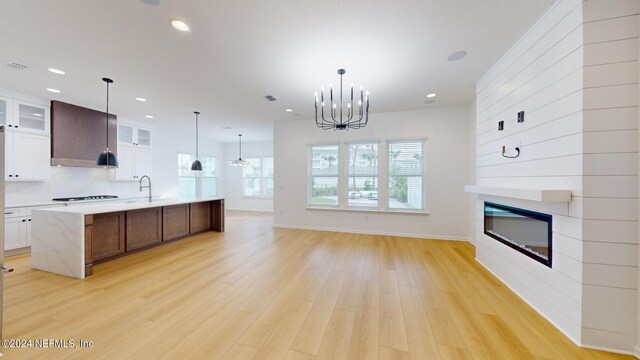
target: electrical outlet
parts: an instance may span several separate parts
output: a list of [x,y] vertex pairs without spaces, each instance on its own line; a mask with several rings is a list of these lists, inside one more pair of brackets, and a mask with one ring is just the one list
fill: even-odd
[[525,113],[524,111],[520,111],[519,113],[518,111],[517,118],[517,122],[519,123],[523,123],[525,119]]
[[499,121],[498,124],[498,131],[503,131],[504,129],[504,121]]

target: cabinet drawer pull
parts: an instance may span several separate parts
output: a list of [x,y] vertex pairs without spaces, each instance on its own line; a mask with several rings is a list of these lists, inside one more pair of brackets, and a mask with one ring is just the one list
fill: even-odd
[[9,177],[13,177],[14,176],[10,174]]
[[15,177],[19,177],[19,175],[15,175]]
[[13,268],[9,268],[2,266],[1,269],[3,273],[13,272],[14,270]]
[[8,215],[12,214],[15,212],[6,212],[3,214]]
[[26,219],[22,219],[22,222],[26,222]]
[[33,219],[29,218],[28,221],[31,222],[32,220]]

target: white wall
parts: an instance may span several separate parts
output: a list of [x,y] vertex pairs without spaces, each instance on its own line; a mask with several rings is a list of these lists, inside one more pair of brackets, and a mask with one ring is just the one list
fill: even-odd
[[[569,189],[573,192],[572,201],[566,204],[542,203],[487,196],[477,201],[477,259],[572,339],[583,346],[626,352],[632,351],[636,341],[636,318],[638,215],[637,145],[638,99],[638,0],[617,1],[615,7],[607,0],[559,0],[477,83],[477,117],[476,176],[478,186]],[[553,214],[553,268],[548,268],[484,235],[482,227],[483,199]],[[505,159],[499,153],[502,145],[512,148],[519,145],[522,154],[516,159]],[[525,110],[525,123],[517,124],[516,113]],[[505,131],[497,131],[497,123],[505,120]]]
[[[469,105],[468,114],[469,131],[468,136],[469,151],[468,172],[468,179],[467,184],[476,184],[476,106],[476,101]],[[475,194],[469,193],[468,196],[468,211],[467,215],[468,227],[468,237],[470,242],[474,244],[476,243],[476,232],[475,228],[476,214],[476,198]]]
[[[367,126],[359,130],[344,131],[324,131],[316,127],[313,119],[283,121],[275,124],[274,135],[275,175],[274,226],[320,229],[379,234],[386,234],[445,239],[468,239],[467,207],[469,199],[462,189],[468,181],[470,146],[467,141],[469,132],[469,106],[457,106],[431,109],[375,114],[371,115]],[[308,173],[308,144],[327,142],[412,138],[427,137],[426,154],[427,169],[426,190],[428,215],[420,214],[405,214],[307,209]]]
[[[242,168],[238,167],[233,167],[226,165],[227,161],[238,159],[238,143],[234,144],[226,144],[225,148],[226,160],[224,165],[226,168],[226,180],[225,203],[226,209],[233,210],[264,211],[269,212],[273,211],[273,198],[248,198],[243,196],[243,187]],[[242,142],[242,155],[243,159],[255,157],[273,157],[273,142]]]

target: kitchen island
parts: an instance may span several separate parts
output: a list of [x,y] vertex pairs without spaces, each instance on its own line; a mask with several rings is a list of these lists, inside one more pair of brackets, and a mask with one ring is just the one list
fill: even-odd
[[216,197],[205,198],[142,200],[85,204],[37,209],[32,211],[32,228],[31,267],[37,269],[78,278],[84,278],[93,274],[93,265],[189,236],[208,231],[224,232],[224,199]]

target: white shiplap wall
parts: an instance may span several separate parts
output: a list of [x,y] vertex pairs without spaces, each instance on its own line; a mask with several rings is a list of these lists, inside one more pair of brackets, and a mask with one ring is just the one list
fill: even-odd
[[583,10],[584,45],[583,146],[584,159],[582,204],[583,229],[582,247],[583,275],[582,343],[588,346],[631,351],[636,342],[636,292],[638,280],[638,168],[638,1],[616,1],[613,7],[611,1],[591,0],[584,3]]
[[[486,196],[477,201],[476,227],[477,259],[578,344],[626,352],[631,351],[635,342],[638,235],[637,171],[638,77],[638,0],[616,0],[614,5],[608,0],[560,0],[477,82],[476,145],[476,182],[479,186],[570,189],[573,195],[571,203],[553,204]],[[483,199],[553,214],[553,267],[549,269],[483,234]],[[514,160],[501,157],[502,145],[508,148],[520,147],[521,155]],[[516,114],[525,110],[525,123],[517,123]],[[497,131],[497,122],[505,122],[504,131]]]

